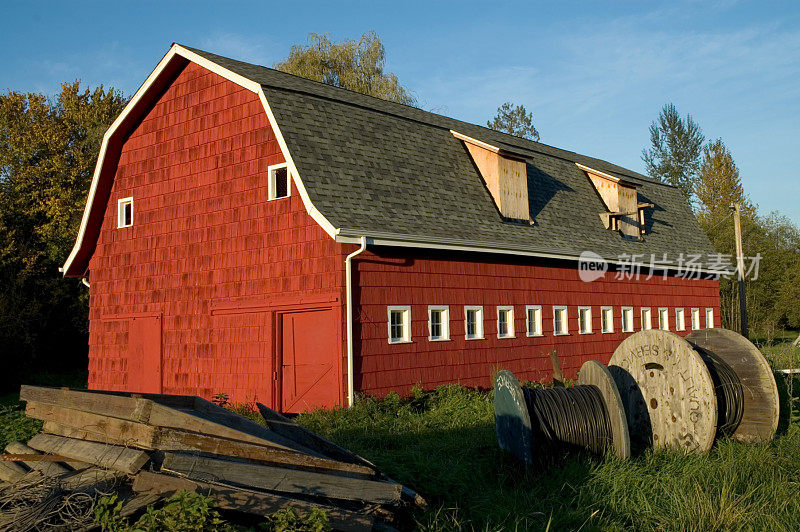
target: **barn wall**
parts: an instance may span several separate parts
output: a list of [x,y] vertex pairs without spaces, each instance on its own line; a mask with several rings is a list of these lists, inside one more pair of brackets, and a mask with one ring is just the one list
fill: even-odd
[[[276,308],[290,308],[302,298],[329,304],[341,312],[343,265],[340,247],[308,216],[295,189],[290,198],[268,201],[267,166],[285,162],[258,96],[197,65],[189,64],[176,78],[124,144],[95,253],[90,261],[90,307],[89,384],[90,388],[129,390],[127,353],[132,317],[155,314],[162,316],[162,392],[210,397],[219,392],[229,393],[233,401],[258,400],[271,404],[275,316]],[[134,227],[116,228],[117,199],[134,197]]]
[[[493,369],[499,367],[511,370],[522,380],[549,380],[553,374],[547,352],[556,348],[566,376],[573,379],[582,362],[593,358],[606,364],[616,347],[629,333],[621,333],[621,306],[634,306],[634,330],[641,330],[640,307],[651,307],[653,327],[657,329],[658,307],[670,307],[670,330],[675,328],[675,307],[685,307],[687,330],[680,335],[690,332],[690,307],[714,308],[716,328],[720,326],[718,281],[672,278],[664,280],[660,274],[650,279],[615,281],[613,273],[607,273],[605,279],[587,283],[580,280],[574,263],[461,254],[422,253],[414,257],[409,250],[387,249],[362,255],[357,259],[358,299],[360,303],[358,326],[362,342],[357,364],[357,388],[381,396],[389,391],[408,392],[412,386],[419,384],[426,388],[449,382],[459,382],[465,385],[488,387]],[[412,344],[389,344],[387,337],[387,305],[410,305],[412,316]],[[428,340],[428,305],[449,305],[451,341],[433,342]],[[484,305],[484,340],[464,340],[464,305]],[[514,305],[516,338],[497,339],[496,305]],[[525,305],[543,305],[543,333],[541,337],[526,337]],[[553,336],[553,305],[568,305],[569,336]],[[593,334],[578,334],[578,306],[592,306]],[[614,333],[600,333],[600,306],[614,306]],[[701,323],[705,326],[705,316],[702,310]]]

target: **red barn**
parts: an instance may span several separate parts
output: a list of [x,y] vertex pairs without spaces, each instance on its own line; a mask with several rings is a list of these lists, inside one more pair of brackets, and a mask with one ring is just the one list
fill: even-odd
[[90,289],[89,386],[93,388],[212,396],[223,391],[235,401],[258,400],[285,411],[346,405],[355,391],[378,395],[453,382],[485,387],[494,368],[504,367],[529,380],[550,378],[548,350],[557,349],[566,373],[573,376],[583,361],[594,358],[606,363],[616,345],[631,331],[658,326],[679,332],[719,325],[719,295],[711,246],[679,190],[613,164],[434,114],[174,44],[104,136],[77,241],[63,268],[64,276],[84,278]]

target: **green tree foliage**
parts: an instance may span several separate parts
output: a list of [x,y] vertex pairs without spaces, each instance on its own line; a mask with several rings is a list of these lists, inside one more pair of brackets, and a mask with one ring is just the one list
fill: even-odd
[[74,241],[103,133],[125,105],[125,99],[113,89],[81,89],[79,81],[63,84],[61,92],[53,100],[41,94],[12,92],[0,94],[0,284],[0,342],[5,353],[13,353],[17,368],[7,367],[0,379],[0,386],[17,378],[16,372],[35,367],[40,370],[49,370],[75,362],[75,356],[86,357],[86,290],[76,282],[63,280],[58,269],[68,254]]
[[689,115],[683,120],[675,107],[671,102],[663,107],[657,120],[652,123],[649,129],[650,133],[651,148],[643,150],[642,157],[650,176],[680,188],[689,200],[693,201],[698,174],[701,154],[705,138],[700,128]]
[[[731,154],[720,138],[705,146],[696,184],[698,220],[717,251],[735,260],[735,242],[732,203],[740,203],[743,247],[747,268],[752,264],[750,257],[760,256],[758,267],[758,279],[747,281],[746,295],[750,325],[758,333],[781,327],[800,327],[800,315],[792,304],[800,294],[792,280],[800,278],[798,256],[800,249],[800,231],[790,220],[775,213],[761,217],[744,191],[738,170]],[[734,329],[739,327],[739,306],[736,277],[720,280],[722,322],[724,327]]]
[[357,40],[348,40],[338,43],[333,42],[328,34],[311,33],[308,38],[308,46],[293,45],[289,55],[285,60],[274,65],[277,70],[402,104],[415,105],[415,99],[408,90],[401,86],[395,74],[384,71],[385,63],[385,49],[378,36],[373,30],[365,33]]
[[510,102],[506,102],[497,109],[497,113],[493,120],[487,122],[487,126],[492,129],[520,137],[538,141],[541,138],[533,123],[533,114],[529,112],[521,105],[515,105]]

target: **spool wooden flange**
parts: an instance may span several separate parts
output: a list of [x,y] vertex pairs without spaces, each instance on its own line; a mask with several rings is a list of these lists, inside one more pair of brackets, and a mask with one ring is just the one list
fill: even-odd
[[498,443],[500,448],[510,452],[527,467],[533,465],[532,437],[531,422],[522,388],[513,373],[507,370],[501,370],[496,376],[494,388],[495,424]]
[[743,415],[740,424],[731,436],[735,440],[745,442],[759,442],[772,440],[778,428],[780,404],[776,383],[770,366],[758,348],[742,335],[727,329],[712,328],[692,332],[684,338],[696,349],[712,352],[730,365],[740,379],[744,393]]
[[646,330],[635,333],[624,340],[615,351],[609,363],[609,370],[617,384],[625,408],[631,440],[635,451],[650,445],[659,448],[669,447],[681,449],[687,452],[706,452],[713,446],[718,419],[717,402],[713,381],[703,359],[686,340],[671,332],[660,330]]
[[602,394],[608,414],[612,432],[612,444],[618,459],[626,459],[630,457],[631,447],[628,427],[625,410],[617,385],[608,369],[598,361],[590,360],[582,365],[578,375],[579,384],[596,386]]

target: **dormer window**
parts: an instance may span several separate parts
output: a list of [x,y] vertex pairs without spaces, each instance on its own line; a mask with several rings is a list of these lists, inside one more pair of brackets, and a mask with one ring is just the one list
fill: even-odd
[[133,197],[118,199],[118,228],[129,227],[133,225]]
[[269,200],[284,198],[289,197],[290,193],[290,188],[288,166],[286,163],[270,166],[268,170],[268,176]]
[[575,163],[578,167],[586,173],[605,205],[607,211],[598,214],[607,229],[618,231],[626,238],[639,240],[644,233],[645,223],[645,209],[654,206],[650,203],[638,203],[637,184],[583,165]]

